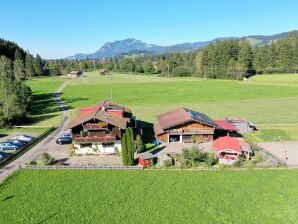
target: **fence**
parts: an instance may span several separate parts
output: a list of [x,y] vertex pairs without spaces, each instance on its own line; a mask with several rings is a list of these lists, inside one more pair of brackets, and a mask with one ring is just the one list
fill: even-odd
[[54,170],[58,169],[65,170],[143,170],[143,167],[137,166],[76,166],[70,165],[72,166],[60,165],[41,166],[31,165],[20,165],[20,169],[24,169],[41,170]]
[[56,128],[52,127],[48,129],[48,130],[44,132],[32,141],[28,143],[11,156],[10,156],[6,159],[0,162],[0,168],[1,168],[12,162],[21,156],[32,148],[37,144],[47,137],[48,135],[52,133],[55,129]]

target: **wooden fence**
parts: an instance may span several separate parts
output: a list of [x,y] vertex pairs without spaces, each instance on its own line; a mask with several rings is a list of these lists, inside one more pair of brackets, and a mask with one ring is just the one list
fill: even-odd
[[7,165],[23,155],[25,153],[31,149],[37,144],[47,137],[50,134],[55,130],[55,127],[50,127],[50,128],[41,134],[36,138],[32,141],[28,143],[22,147],[13,154],[7,158],[0,162],[0,168],[1,168]]
[[20,169],[24,169],[41,170],[54,170],[58,169],[65,170],[143,170],[143,167],[137,166],[85,166],[61,165],[52,165],[46,166],[28,165],[20,165]]

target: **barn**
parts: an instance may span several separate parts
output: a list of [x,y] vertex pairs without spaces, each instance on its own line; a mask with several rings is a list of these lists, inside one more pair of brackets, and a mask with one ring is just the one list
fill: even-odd
[[218,125],[211,119],[205,114],[199,112],[184,108],[180,108],[157,116],[158,123],[154,127],[155,136],[158,141],[164,143],[176,142],[187,143],[191,143],[195,142],[198,143],[212,141],[214,137],[214,132]]
[[80,71],[71,71],[67,76],[70,78],[77,78],[82,77],[82,72]]

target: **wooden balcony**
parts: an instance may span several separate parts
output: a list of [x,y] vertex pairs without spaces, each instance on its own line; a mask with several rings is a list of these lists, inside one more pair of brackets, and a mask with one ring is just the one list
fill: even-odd
[[83,137],[79,136],[75,136],[74,141],[76,143],[85,143],[102,142],[112,142],[116,141],[116,135],[104,135],[106,136],[99,137],[95,136],[91,137],[89,136]]
[[83,126],[83,130],[107,130],[108,128],[108,126],[107,125],[93,124],[86,124]]

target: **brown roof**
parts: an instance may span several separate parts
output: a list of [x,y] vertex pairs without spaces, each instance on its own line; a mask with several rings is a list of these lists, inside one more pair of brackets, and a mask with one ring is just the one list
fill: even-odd
[[66,129],[70,129],[76,126],[88,121],[92,119],[97,119],[103,121],[107,123],[121,128],[121,129],[125,129],[127,125],[128,120],[126,118],[120,117],[111,113],[103,111],[99,109],[97,110],[93,110],[87,113],[81,114],[76,118],[68,125]]
[[154,124],[153,130],[154,128],[154,133],[157,135],[162,134],[164,131],[159,124],[155,125]]
[[205,124],[213,127],[217,127],[217,124],[216,124],[205,114],[199,112],[184,108],[180,108],[157,116],[157,119],[159,123],[159,127],[157,124],[154,130],[157,130],[156,135],[157,133],[161,134],[165,130],[181,124],[183,124],[187,122],[193,121]]

